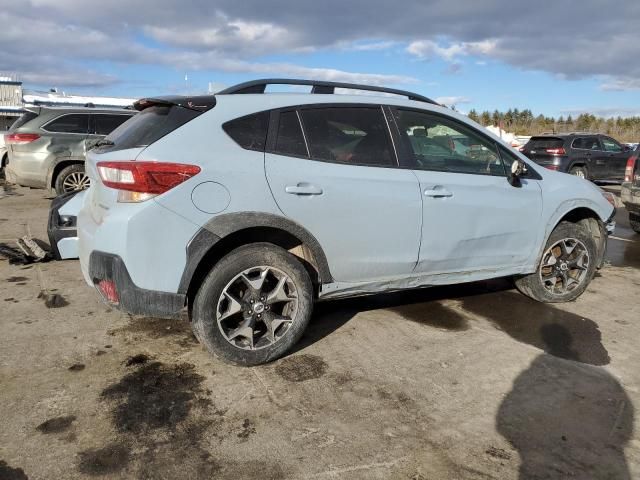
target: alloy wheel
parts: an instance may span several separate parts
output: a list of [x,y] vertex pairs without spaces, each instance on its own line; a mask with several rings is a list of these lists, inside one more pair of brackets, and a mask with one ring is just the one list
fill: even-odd
[[580,240],[573,238],[566,238],[556,242],[546,250],[543,256],[539,273],[543,285],[546,290],[554,295],[563,295],[573,290],[578,287],[586,280],[590,259],[588,251],[585,245]]
[[88,188],[90,184],[89,177],[83,172],[72,172],[64,179],[63,184],[63,188],[65,193],[84,190]]
[[270,346],[284,336],[296,318],[298,307],[298,298],[296,286],[289,276],[281,270],[270,266],[257,266],[245,270],[234,277],[223,290],[216,307],[216,318],[218,327],[226,340],[235,347],[247,350],[256,350]]

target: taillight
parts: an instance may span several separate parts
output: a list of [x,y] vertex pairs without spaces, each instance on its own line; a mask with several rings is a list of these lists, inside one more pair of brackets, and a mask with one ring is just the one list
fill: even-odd
[[36,134],[28,133],[10,133],[4,135],[5,144],[13,144],[11,145],[26,144],[32,142],[40,138],[40,135]]
[[[105,186],[119,190],[120,194],[118,200],[122,202],[141,202],[160,194],[164,193],[199,173],[201,170],[199,166],[183,164],[162,162],[132,161],[114,162],[97,162],[97,169]],[[132,193],[121,194],[124,192]]]
[[111,303],[115,304],[119,304],[119,296],[116,287],[115,283],[111,280],[100,280],[97,285],[98,289],[105,299]]
[[633,177],[635,166],[636,160],[636,156],[633,156],[628,159],[625,170],[625,182],[631,182],[633,181]]
[[546,153],[554,155],[565,155],[566,153],[564,147],[561,147],[557,148],[548,148],[546,149]]

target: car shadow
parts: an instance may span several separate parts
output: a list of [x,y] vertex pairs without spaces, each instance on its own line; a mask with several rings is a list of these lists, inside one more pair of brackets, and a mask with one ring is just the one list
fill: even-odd
[[539,303],[515,291],[511,280],[497,279],[488,281],[442,287],[438,287],[322,302],[317,304],[309,326],[302,338],[289,354],[292,354],[320,341],[340,328],[359,313],[375,310],[389,310],[406,320],[449,331],[463,331],[470,327],[468,318],[457,311],[442,305],[439,300],[450,299],[460,300],[463,309],[485,319],[498,329],[517,341],[531,345],[557,357],[593,365],[607,365],[611,358],[602,343],[602,336],[598,326],[594,321],[559,309],[549,304]]
[[547,343],[544,354],[539,355],[515,380],[511,390],[500,405],[496,417],[496,429],[518,452],[521,458],[519,479],[550,478],[631,479],[623,448],[632,436],[634,419],[634,408],[624,389],[613,376],[603,369],[565,360],[565,358],[580,358],[579,348],[574,347],[572,333],[560,324],[541,325],[540,339]]

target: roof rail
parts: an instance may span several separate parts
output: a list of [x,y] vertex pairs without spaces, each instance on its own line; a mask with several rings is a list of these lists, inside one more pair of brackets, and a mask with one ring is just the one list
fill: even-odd
[[334,94],[336,88],[369,91],[393,94],[407,97],[410,100],[424,102],[436,105],[441,105],[429,98],[412,92],[396,89],[367,85],[337,82],[314,80],[292,79],[260,79],[242,83],[225,89],[216,94],[261,94],[265,93],[267,85],[305,85],[312,86],[311,94]]

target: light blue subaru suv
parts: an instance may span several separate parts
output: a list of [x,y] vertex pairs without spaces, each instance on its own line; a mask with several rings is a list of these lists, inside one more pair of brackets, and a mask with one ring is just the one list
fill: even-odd
[[[86,164],[91,183],[78,216],[79,256],[84,277],[109,303],[129,313],[174,318],[187,309],[196,337],[211,353],[231,363],[258,365],[282,356],[299,340],[309,321],[314,301],[511,276],[520,292],[541,302],[567,302],[581,295],[603,261],[607,240],[607,226],[615,209],[599,189],[582,178],[541,169],[470,119],[415,93],[379,87],[305,80],[270,79],[243,83],[212,96],[148,98],[134,104],[139,113],[118,128],[89,153]],[[270,84],[309,85],[311,93],[264,93]],[[335,94],[336,89],[367,90],[375,95]]]

